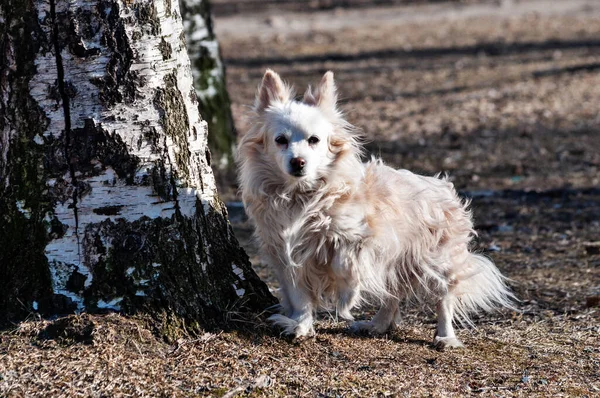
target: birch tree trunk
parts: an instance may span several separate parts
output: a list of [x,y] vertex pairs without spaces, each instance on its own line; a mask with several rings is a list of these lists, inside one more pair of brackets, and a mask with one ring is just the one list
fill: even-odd
[[[209,2],[205,0],[179,0],[186,38],[186,44],[191,61],[194,83],[200,104],[199,108],[202,116],[207,122],[209,127],[208,144],[211,149],[215,171],[219,173],[224,178],[230,178],[233,171],[233,148],[236,137],[230,103],[230,99],[226,88],[225,69],[221,59],[219,45],[214,33]],[[223,185],[226,181],[220,181]]]
[[0,0],[0,268],[0,318],[13,319],[35,310],[45,314],[110,310],[172,314],[210,326],[221,322],[230,310],[260,310],[273,303],[273,298],[249,266],[248,258],[239,246],[226,219],[226,210],[217,196],[207,144],[207,123],[200,118],[177,0]]

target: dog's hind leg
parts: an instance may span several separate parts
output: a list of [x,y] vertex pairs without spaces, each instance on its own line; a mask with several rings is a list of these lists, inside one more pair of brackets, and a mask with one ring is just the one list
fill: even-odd
[[455,334],[452,322],[454,317],[454,308],[456,297],[450,293],[447,293],[445,297],[440,300],[437,305],[437,327],[433,343],[434,346],[439,349],[463,347],[463,345],[458,339]]
[[351,331],[356,333],[365,332],[372,334],[381,334],[394,329],[396,324],[396,320],[399,316],[399,306],[397,298],[389,297],[384,303],[374,317],[369,321],[360,321],[354,322],[351,326]]

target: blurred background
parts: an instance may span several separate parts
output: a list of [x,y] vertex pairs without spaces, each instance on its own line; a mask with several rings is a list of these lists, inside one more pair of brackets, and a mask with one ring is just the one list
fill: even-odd
[[[240,135],[248,128],[246,116],[265,68],[272,68],[303,92],[307,84],[316,84],[327,69],[335,72],[342,107],[350,122],[362,129],[368,141],[368,152],[383,158],[389,165],[429,175],[445,170],[463,195],[472,198],[477,231],[476,250],[489,254],[509,278],[525,313],[535,318],[547,311],[557,314],[578,314],[600,304],[600,0],[445,1],[367,0],[298,1],[294,0],[212,0],[215,33],[220,43],[235,124]],[[261,265],[250,237],[252,228],[230,207],[235,233],[250,255],[258,272],[272,287],[276,285],[268,269]],[[228,202],[237,200],[234,179],[226,179],[219,190]],[[588,320],[598,322],[598,313]]]
[[[351,122],[362,129],[369,142],[368,149],[392,165],[431,175],[446,170],[459,189],[470,190],[586,188],[599,185],[600,147],[600,0],[446,1],[404,0],[321,0],[307,1],[285,0],[212,0],[215,31],[221,46],[235,123],[240,135],[247,129],[246,113],[265,68],[271,67],[302,92],[308,83],[316,84],[327,69],[335,72],[343,109]],[[221,192],[230,198],[234,191],[222,187]]]

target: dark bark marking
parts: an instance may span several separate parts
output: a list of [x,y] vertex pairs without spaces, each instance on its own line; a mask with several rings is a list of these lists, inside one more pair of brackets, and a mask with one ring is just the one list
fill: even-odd
[[171,186],[171,191],[175,209],[175,214],[178,218],[182,218],[179,202],[178,200],[177,183],[176,184],[177,173],[173,165],[172,161],[166,148],[168,147],[166,140],[167,136],[165,134],[163,146],[165,149],[164,155],[164,159],[166,159],[169,166],[170,172],[168,173],[170,186]]
[[[165,166],[165,159],[168,159],[168,152],[164,139],[154,126],[150,125],[150,121],[138,121],[137,124],[141,126],[142,133],[138,140],[138,146],[142,145],[144,141],[149,145],[154,153],[162,151],[160,159],[156,161],[154,166],[150,172],[142,178],[142,181],[138,181],[138,185],[148,185],[153,187],[154,193],[160,197],[164,201],[168,201],[173,200],[173,193],[174,187]],[[161,137],[164,140],[161,142]]]
[[154,100],[154,104],[160,115],[160,122],[165,132],[166,136],[170,137],[176,147],[175,156],[175,160],[178,170],[178,177],[187,182],[189,175],[188,167],[190,156],[190,152],[188,146],[189,121],[183,97],[177,85],[176,70],[164,77],[165,87],[157,89]]
[[48,98],[56,101],[56,103],[55,110],[56,110],[61,107],[61,97],[58,85],[58,81],[55,81],[53,84],[48,86]]
[[50,220],[48,227],[48,236],[51,240],[58,239],[62,238],[65,234],[68,228],[66,225],[61,223],[59,219],[55,216]]
[[100,25],[96,23],[93,13],[87,10],[77,9],[72,11],[68,23],[70,34],[70,39],[68,42],[68,46],[71,53],[81,58],[85,58],[98,55],[101,53],[101,49],[96,47],[92,48],[88,48],[83,40],[90,41],[100,29]]
[[98,48],[87,49],[83,42],[79,42],[71,45],[70,48],[71,53],[72,53],[77,56],[82,58],[86,58],[92,56],[99,55],[102,51]]
[[172,48],[170,44],[166,42],[166,40],[162,37],[158,48],[161,53],[163,61],[169,60],[172,56]]
[[[210,281],[225,281],[226,283],[221,285],[220,289],[230,288],[235,296],[235,308],[260,308],[264,309],[276,304],[277,300],[270,293],[267,286],[252,270],[248,256],[238,243],[227,219],[227,213],[225,205],[217,199],[214,206],[202,217],[205,224],[203,231],[211,233],[206,235],[212,259],[213,264],[221,264],[227,267],[227,272],[220,266],[207,267],[206,278]],[[244,273],[245,280],[241,281],[232,272],[228,272],[232,264],[236,264]],[[246,289],[242,300],[232,288],[234,283],[240,288]]]
[[[69,81],[65,81],[63,91],[64,89],[64,94],[69,97],[68,98],[72,99],[76,97],[77,93],[77,88]],[[60,86],[59,88],[59,93],[60,91]]]
[[85,285],[86,276],[80,273],[75,269],[67,281],[66,288],[70,291],[74,293],[79,294],[84,291]]
[[[139,164],[139,158],[130,154],[127,146],[118,134],[109,132],[103,128],[101,124],[97,124],[91,119],[84,119],[84,127],[73,129],[73,138],[71,148],[71,161],[77,165],[77,171],[81,173],[85,177],[93,176],[101,174],[108,167],[112,167],[115,171],[118,177],[130,185],[134,183],[135,174]],[[100,162],[101,166],[96,163]]]
[[[161,159],[155,163],[155,167],[150,172],[151,183],[153,187],[154,193],[160,197],[164,201],[169,201],[173,200],[173,190],[174,188],[170,178],[168,177],[168,173],[164,163]],[[168,153],[164,153],[163,156],[168,156]]]
[[121,210],[124,206],[120,205],[116,205],[112,206],[105,206],[100,208],[92,209],[95,214],[107,216],[112,216],[119,215]]
[[[181,315],[190,319],[201,320],[204,325],[216,325],[224,320],[222,310],[225,306],[218,297],[211,298],[204,295],[210,290],[196,257],[205,257],[201,250],[202,243],[198,241],[199,234],[193,229],[193,219],[151,219],[144,217],[133,222],[127,222],[122,219],[113,221],[109,219],[86,228],[84,243],[87,248],[86,253],[96,256],[98,260],[92,269],[93,281],[89,289],[84,293],[86,304],[93,308],[98,304],[94,301],[99,297],[113,298],[122,297],[121,308],[127,312],[132,312],[139,308],[148,307],[156,311],[162,308],[169,308]],[[113,242],[108,249],[102,246],[101,240]],[[145,292],[145,296],[136,295],[138,290]],[[151,264],[160,264],[160,272]],[[162,250],[167,246],[170,250]]]
[[53,186],[49,187],[48,190],[50,197],[52,197],[54,202],[63,204],[72,198],[74,190],[73,185],[68,181],[61,177],[57,177]]
[[[142,133],[139,138],[142,139],[149,145],[154,153],[158,152],[159,148],[160,140],[160,135],[155,126],[152,126],[148,120],[144,120],[146,121],[141,121],[135,122],[140,125]],[[141,143],[138,144],[141,146]]]
[[211,153],[209,149],[207,148],[205,152],[206,162],[207,160],[207,164],[210,168],[211,164]]
[[171,0],[165,0],[165,14],[168,18],[169,17],[172,15],[172,5]]
[[191,101],[191,102],[197,104],[198,102],[198,97],[195,89],[193,88],[190,90],[189,97]]
[[158,36],[161,31],[160,21],[158,17],[154,2],[148,3],[143,3],[135,5],[135,10],[136,16],[140,24],[147,27],[147,33],[153,36]]
[[[49,136],[44,138],[45,154],[43,157],[43,164],[50,177],[60,179],[62,180],[62,176],[68,171],[68,162],[65,156],[64,143],[62,137]],[[61,102],[59,98],[56,105],[60,106]]]
[[125,22],[120,18],[119,13],[120,12],[118,3],[110,1],[100,1],[98,5],[98,13],[101,19],[97,22],[102,26],[103,32],[101,40],[101,44],[110,52],[110,60],[106,67],[106,73],[103,77],[91,79],[91,83],[99,87],[100,91],[99,97],[102,102],[108,106],[112,106],[118,103],[124,102],[129,105],[134,102],[136,98],[136,87],[143,84],[138,74],[130,70],[132,64],[134,59],[134,53],[129,41],[125,27]]
[[[43,133],[49,123],[45,114],[29,93],[29,83],[36,73],[35,58],[38,53],[48,51],[52,46],[39,24],[36,11],[32,3],[15,0],[0,1],[0,13],[4,19],[0,27],[0,123],[0,135],[5,129],[17,132],[9,144],[6,163],[0,162],[0,323],[32,313],[32,301],[38,301],[38,309],[42,314],[52,310],[52,295],[51,280],[44,248],[49,240],[48,233],[52,223],[45,220],[46,215],[52,213],[53,203],[46,186],[47,170],[43,167],[44,147],[33,142],[34,137]],[[18,200],[29,214],[23,214],[17,206]]]

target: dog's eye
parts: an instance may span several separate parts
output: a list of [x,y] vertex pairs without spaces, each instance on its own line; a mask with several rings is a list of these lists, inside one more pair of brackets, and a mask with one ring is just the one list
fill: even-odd
[[287,145],[288,143],[288,139],[284,136],[278,136],[275,140],[276,143],[280,145]]
[[317,144],[320,140],[317,136],[313,136],[308,139],[308,143],[311,145]]

